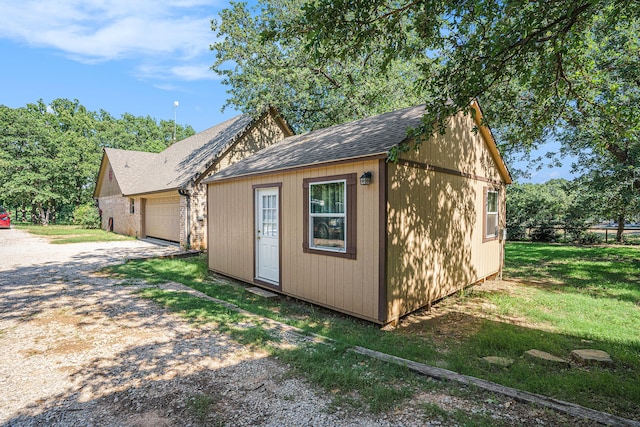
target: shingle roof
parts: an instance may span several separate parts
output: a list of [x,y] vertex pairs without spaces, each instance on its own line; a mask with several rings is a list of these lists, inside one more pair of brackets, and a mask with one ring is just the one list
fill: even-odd
[[425,112],[424,105],[421,105],[379,115],[344,124],[289,137],[254,154],[222,170],[203,182],[212,182],[228,178],[282,170],[303,166],[319,164],[330,162],[386,154],[392,147],[406,140],[408,130],[418,126]]
[[227,148],[237,140],[254,123],[250,115],[239,115],[220,124],[173,144],[160,153],[151,153],[107,148],[104,153],[108,158],[121,189],[124,195],[128,195],[157,192],[182,188],[209,168]]
[[152,153],[128,150],[109,148],[104,148],[105,155],[108,159],[117,181],[123,194],[127,195],[135,193],[137,183],[144,180],[144,174],[148,165],[157,162],[158,153]]

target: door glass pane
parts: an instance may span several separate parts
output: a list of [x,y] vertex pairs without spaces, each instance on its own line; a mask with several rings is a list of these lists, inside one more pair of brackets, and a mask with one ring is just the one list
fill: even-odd
[[262,231],[263,236],[268,237],[277,237],[277,195],[262,195],[261,223]]

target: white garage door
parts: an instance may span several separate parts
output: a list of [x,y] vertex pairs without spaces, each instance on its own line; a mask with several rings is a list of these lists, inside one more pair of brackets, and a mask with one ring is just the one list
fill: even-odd
[[176,242],[180,241],[180,202],[179,197],[169,197],[171,198],[151,199],[147,199],[145,206],[145,225],[147,237],[153,237]]

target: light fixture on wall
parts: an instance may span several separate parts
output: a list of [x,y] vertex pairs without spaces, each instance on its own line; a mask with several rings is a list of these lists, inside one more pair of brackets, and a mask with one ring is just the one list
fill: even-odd
[[372,172],[368,171],[362,174],[360,178],[360,184],[363,185],[369,185],[371,182],[372,176]]

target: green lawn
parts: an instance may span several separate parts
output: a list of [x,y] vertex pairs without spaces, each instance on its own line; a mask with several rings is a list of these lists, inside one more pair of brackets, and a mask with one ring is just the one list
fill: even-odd
[[496,295],[490,299],[504,311],[514,315],[524,316],[531,321],[549,326],[558,332],[574,335],[586,339],[596,339],[632,345],[640,345],[640,248],[626,246],[610,247],[581,247],[524,243],[507,244],[505,276],[522,279],[524,285],[518,296]]
[[[434,387],[433,382],[427,382],[398,368],[352,354],[347,348],[358,345],[579,404],[630,418],[640,419],[640,247],[579,247],[525,243],[507,243],[505,277],[508,281],[508,291],[485,290],[482,286],[441,302],[434,311],[438,316],[390,331],[382,331],[378,326],[283,297],[267,299],[251,294],[235,282],[209,276],[204,256],[186,260],[162,260],[134,261],[112,268],[110,272],[130,277],[143,278],[153,283],[178,281],[214,297],[231,302],[249,311],[333,338],[337,344],[332,346],[314,345],[292,350],[270,348],[271,337],[267,332],[235,328],[240,317],[213,303],[201,301],[187,295],[150,289],[141,293],[194,320],[215,323],[243,342],[268,348],[301,375],[333,392],[339,405],[351,399],[352,391],[358,390],[364,401],[346,403],[364,405],[374,411],[386,408],[422,387]],[[610,368],[573,366],[569,368],[542,365],[522,357],[524,351],[536,348],[567,359],[572,349],[593,348],[607,351],[616,363]],[[489,355],[510,357],[515,362],[508,368],[489,365],[479,358]]]
[[84,242],[101,242],[125,240],[130,240],[134,238],[98,229],[85,229],[77,226],[69,225],[51,225],[47,226],[25,225],[15,225],[12,227],[22,230],[24,230],[32,234],[45,237],[49,239],[50,243],[55,244],[81,243]]

